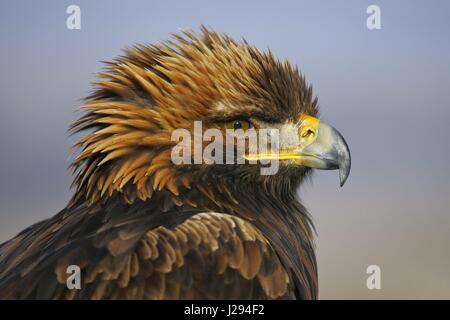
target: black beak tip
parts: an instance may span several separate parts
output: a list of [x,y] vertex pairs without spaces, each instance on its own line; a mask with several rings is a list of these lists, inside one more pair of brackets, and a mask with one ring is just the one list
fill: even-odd
[[340,183],[340,187],[344,187],[343,186],[347,180],[348,177],[350,172],[351,165],[350,158],[348,158],[348,161],[345,161],[340,165],[339,170]]
[[340,187],[344,187],[343,186],[345,183],[347,179],[346,177],[344,178],[340,178]]

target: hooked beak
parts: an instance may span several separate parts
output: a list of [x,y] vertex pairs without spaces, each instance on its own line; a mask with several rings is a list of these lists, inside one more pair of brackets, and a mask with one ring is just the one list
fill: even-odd
[[303,114],[300,118],[300,125],[298,129],[298,145],[292,148],[282,149],[276,154],[272,152],[268,154],[250,154],[245,156],[246,159],[251,160],[273,159],[284,160],[291,160],[296,164],[307,167],[325,170],[339,170],[340,182],[341,188],[347,179],[351,168],[351,158],[348,146],[342,135],[333,127],[323,122],[316,118]]

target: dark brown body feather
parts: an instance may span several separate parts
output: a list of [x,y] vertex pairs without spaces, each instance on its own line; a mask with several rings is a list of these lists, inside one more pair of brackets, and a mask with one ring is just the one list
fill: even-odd
[[[282,166],[276,176],[259,176],[259,169],[249,166],[198,166],[174,168],[170,161],[170,131],[178,127],[190,128],[191,122],[200,118],[211,124],[218,116],[232,119],[236,115],[257,115],[264,120],[281,121],[295,118],[301,113],[315,115],[317,110],[310,88],[294,69],[275,60],[271,54],[263,54],[244,43],[237,43],[227,37],[204,30],[202,39],[186,33],[188,40],[178,37],[179,42],[167,45],[130,48],[125,56],[112,63],[85,106],[86,114],[73,124],[73,131],[96,129],[77,144],[82,150],[74,162],[76,192],[70,204],[54,217],[31,226],[9,241],[0,246],[0,299],[115,299],[286,299],[317,299],[317,271],[314,250],[312,225],[306,211],[296,198],[296,190],[308,170]],[[69,265],[78,265],[82,270],[81,290],[69,290],[66,286],[66,270]],[[219,115],[211,107],[219,102],[227,107]]]
[[[282,222],[274,220],[261,224],[260,228],[236,215],[208,212],[196,208],[170,205],[163,210],[162,200],[148,203],[140,202],[130,205],[117,198],[109,200],[105,205],[83,206],[64,210],[54,217],[30,227],[0,247],[0,299],[115,299],[226,299],[315,298],[317,294],[316,270],[313,249],[307,239],[298,239],[289,230],[295,221]],[[75,264],[82,268],[82,290],[70,290],[66,289],[67,267]]]

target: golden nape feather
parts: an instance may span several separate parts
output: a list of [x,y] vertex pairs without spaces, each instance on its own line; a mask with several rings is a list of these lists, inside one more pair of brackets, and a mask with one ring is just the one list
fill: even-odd
[[[0,246],[0,299],[313,299],[317,298],[317,271],[314,247],[314,233],[309,215],[298,199],[297,190],[312,168],[341,169],[345,180],[350,168],[348,148],[338,132],[316,119],[318,105],[311,88],[297,69],[286,62],[280,62],[269,52],[262,52],[244,41],[235,41],[228,36],[202,28],[201,33],[185,32],[159,45],[137,45],[126,49],[122,56],[106,64],[106,68],[94,83],[95,88],[82,107],[83,115],[70,126],[71,133],[86,133],[74,146],[78,151],[72,164],[74,195],[67,207],[51,218],[31,226]],[[213,129],[225,134],[230,123],[236,127],[277,130],[281,132],[279,146],[288,155],[280,156],[279,170],[270,176],[261,174],[262,162],[226,163],[173,163],[173,148],[179,143],[173,139],[173,132],[181,129],[195,137],[196,122],[201,122],[203,130]],[[69,265],[81,269],[80,288],[68,287]],[[313,161],[306,154],[318,149],[327,151],[337,161],[329,162],[330,157]],[[236,158],[235,149],[227,149],[228,141],[219,144]],[[295,150],[287,152],[295,139],[299,140]],[[200,147],[204,148],[210,142],[200,138]],[[195,142],[192,151],[191,159],[195,156]]]

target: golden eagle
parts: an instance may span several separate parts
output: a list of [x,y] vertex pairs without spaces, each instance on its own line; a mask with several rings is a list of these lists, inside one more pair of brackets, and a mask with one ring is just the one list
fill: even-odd
[[[342,186],[349,174],[351,158],[346,143],[337,130],[317,119],[318,105],[311,88],[297,69],[286,62],[280,62],[269,52],[262,52],[245,42],[202,28],[201,33],[186,32],[158,45],[137,45],[126,49],[124,54],[106,65],[91,95],[85,99],[82,116],[71,125],[71,133],[86,132],[76,145],[78,152],[72,164],[74,195],[67,207],[51,218],[32,225],[0,246],[0,299],[315,299],[318,295],[318,286],[313,227],[309,215],[297,198],[296,191],[312,168],[339,169]],[[192,132],[195,121],[201,121],[204,128],[226,129],[275,128],[279,133],[279,153],[248,154],[244,163],[198,163],[175,165],[171,159],[174,144],[172,132],[180,128]],[[260,171],[264,158],[280,160],[277,174],[263,176]],[[68,288],[69,266],[78,266],[81,285],[79,289]]]

